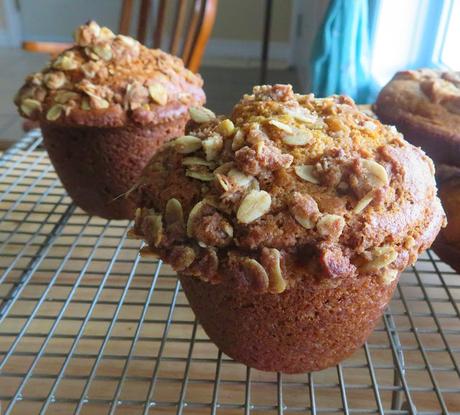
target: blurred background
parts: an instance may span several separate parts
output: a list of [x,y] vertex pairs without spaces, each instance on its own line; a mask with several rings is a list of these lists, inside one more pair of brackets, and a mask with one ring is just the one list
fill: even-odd
[[[209,107],[219,113],[227,112],[243,93],[250,92],[253,85],[260,83],[291,83],[298,92],[311,92],[321,96],[337,93],[348,94],[360,103],[372,103],[378,91],[398,70],[421,67],[445,67],[460,70],[460,57],[457,44],[460,38],[460,0],[220,0],[211,34],[199,71],[204,78]],[[6,144],[17,139],[22,135],[21,122],[12,104],[12,98],[26,75],[43,67],[49,58],[49,54],[24,51],[22,45],[24,41],[40,42],[44,41],[70,42],[75,27],[91,18],[118,33],[123,0],[0,0],[0,141]],[[150,45],[159,0],[152,0],[145,44]],[[132,27],[129,33],[136,37],[136,24],[139,18],[140,0],[133,0]],[[167,0],[168,7],[177,7],[178,2],[188,0]],[[173,25],[173,16],[164,19],[166,28]],[[262,58],[265,43],[266,61]]]

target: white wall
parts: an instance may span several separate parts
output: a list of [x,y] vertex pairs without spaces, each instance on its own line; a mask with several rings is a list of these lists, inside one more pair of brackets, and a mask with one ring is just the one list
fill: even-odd
[[6,29],[5,11],[4,0],[0,0],[0,31],[5,31]]
[[[259,65],[263,32],[265,8],[265,0],[219,0],[218,12],[216,17],[216,21],[212,36],[207,49],[205,60],[226,59],[228,64],[232,63],[230,59],[244,59],[247,63],[251,61],[255,64]],[[274,0],[273,4],[271,26],[269,56],[272,64],[287,66],[290,62],[290,57],[292,18],[292,8],[295,0]]]
[[19,14],[16,8],[16,4],[14,0],[0,0],[0,46],[5,46],[18,47],[20,44],[20,31]]
[[294,13],[296,16],[296,22],[294,42],[292,49],[293,55],[293,62],[296,67],[302,93],[309,92],[310,88],[310,59],[316,34],[321,24],[330,1],[328,0],[295,0],[294,7]]
[[117,0],[19,0],[23,39],[28,40],[45,40],[68,41],[72,38],[72,34],[75,27],[91,19],[96,20],[101,24],[109,27],[115,31],[118,26],[118,22],[120,11],[121,1]]
[[6,18],[6,12],[4,0],[0,0],[0,47],[1,45],[5,45],[8,43],[7,32],[8,30]]

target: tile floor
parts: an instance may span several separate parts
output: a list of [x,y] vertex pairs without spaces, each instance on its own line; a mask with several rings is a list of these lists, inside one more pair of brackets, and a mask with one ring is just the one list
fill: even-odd
[[[43,67],[48,59],[47,55],[26,52],[19,49],[0,48],[0,149],[8,147],[13,142],[19,139],[22,134],[21,120],[17,114],[12,100],[18,88],[27,74]],[[227,113],[242,94],[249,92],[254,84],[258,84],[259,70],[253,67],[242,68],[209,66],[205,66],[200,70],[205,82],[205,89],[208,99],[207,105],[218,113]],[[296,88],[298,84],[296,75],[294,70],[287,69],[285,70],[277,69],[269,71],[268,83],[291,83]]]

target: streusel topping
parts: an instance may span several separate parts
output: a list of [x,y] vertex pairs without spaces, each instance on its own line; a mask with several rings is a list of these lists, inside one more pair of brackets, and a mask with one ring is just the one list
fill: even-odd
[[41,71],[28,76],[25,83],[16,96],[15,101],[21,115],[29,119],[74,124],[101,126],[121,126],[130,120],[142,124],[154,123],[183,115],[189,106],[200,105],[204,102],[203,82],[200,76],[193,73],[184,67],[182,60],[157,49],[149,49],[130,37],[115,34],[109,29],[92,21],[76,29],[75,35],[75,46],[63,52],[50,62],[48,66]]
[[311,95],[294,94],[290,85],[255,86],[252,95],[246,95],[235,107],[230,118],[217,117],[207,108],[194,108],[185,135],[174,140],[149,163],[138,185],[139,202],[133,235],[143,238],[149,244],[142,252],[157,254],[179,272],[213,283],[225,282],[237,287],[249,287],[259,292],[279,293],[299,282],[299,274],[291,271],[297,267],[310,270],[310,274],[327,279],[376,276],[385,284],[391,283],[402,269],[415,261],[417,254],[431,242],[430,236],[439,229],[444,215],[436,193],[433,164],[424,153],[406,142],[394,127],[388,127],[358,110],[351,98],[339,96],[318,99]]

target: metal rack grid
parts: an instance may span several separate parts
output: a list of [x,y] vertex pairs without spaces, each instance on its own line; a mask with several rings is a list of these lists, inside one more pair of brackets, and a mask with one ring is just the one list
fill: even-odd
[[3,414],[229,414],[285,414],[292,413],[331,414],[336,413],[379,414],[460,414],[460,277],[429,252],[404,273],[393,300],[368,342],[350,358],[337,367],[310,374],[284,375],[249,369],[221,354],[209,340],[192,313],[178,281],[167,266],[139,257],[140,242],[127,239],[128,222],[108,221],[86,215],[73,205],[58,181],[41,144],[40,132],[34,131],[0,157],[0,400]]

